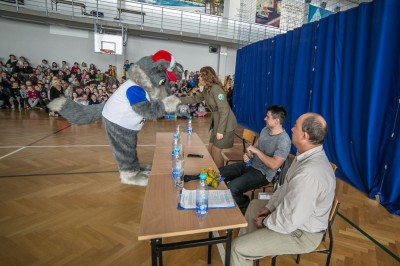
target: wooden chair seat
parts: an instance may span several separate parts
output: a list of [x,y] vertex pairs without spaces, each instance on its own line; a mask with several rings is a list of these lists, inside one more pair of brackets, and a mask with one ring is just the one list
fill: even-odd
[[329,251],[329,246],[328,244],[330,243],[322,242],[321,243],[314,251],[310,252],[311,253],[317,252],[321,253],[324,252]]
[[227,165],[232,162],[236,162],[243,161],[243,151],[241,150],[224,150],[222,154],[225,164],[226,165]]
[[53,4],[55,4],[55,9],[57,12],[58,8],[58,4],[63,4],[68,5],[81,7],[81,10],[82,14],[86,14],[86,5],[83,3],[78,1],[62,0],[51,0],[51,7],[53,10]]
[[147,14],[141,10],[139,11],[140,10],[135,10],[123,8],[117,8],[119,15],[117,18],[114,19],[120,20],[121,18],[121,13],[127,13],[131,14],[140,15],[142,16],[142,23],[144,23],[144,16]]
[[122,13],[127,13],[141,15],[146,15],[146,13],[141,11],[129,9],[123,8],[117,8],[118,11]]

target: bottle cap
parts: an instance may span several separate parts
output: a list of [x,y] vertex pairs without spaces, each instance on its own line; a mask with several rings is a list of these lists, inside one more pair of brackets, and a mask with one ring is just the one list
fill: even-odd
[[178,152],[180,152],[180,147],[175,147],[175,151]]
[[205,180],[206,178],[206,174],[205,173],[201,173],[199,177],[200,177],[200,180]]

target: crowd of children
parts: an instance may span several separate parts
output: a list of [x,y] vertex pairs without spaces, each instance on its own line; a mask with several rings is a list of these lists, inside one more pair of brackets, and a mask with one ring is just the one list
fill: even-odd
[[[108,70],[103,72],[93,64],[89,64],[89,68],[85,62],[80,63],[76,62],[69,68],[67,61],[62,61],[60,65],[53,61],[51,66],[45,58],[41,63],[34,68],[24,56],[18,58],[11,53],[8,60],[4,63],[0,61],[0,108],[23,109],[34,109],[47,110],[46,106],[52,99],[60,97],[68,97],[75,101],[85,105],[98,104],[104,103],[118,87],[119,83],[126,79],[123,77],[118,81],[116,73],[116,67],[110,65]],[[50,116],[56,116],[56,113],[49,112]]]
[[[106,102],[111,95],[118,87],[122,83],[126,80],[126,75],[131,65],[127,59],[124,63],[120,81],[117,78],[117,72],[115,66],[110,65],[108,69],[103,72],[93,64],[80,63],[74,62],[71,68],[66,61],[62,61],[60,65],[54,62],[50,65],[46,59],[42,60],[41,64],[33,67],[25,57],[21,56],[18,59],[15,55],[11,54],[8,60],[4,63],[0,60],[0,108],[20,109],[37,109],[49,111],[46,106],[53,99],[60,97],[67,97],[81,104],[85,105],[100,104]],[[183,75],[182,80],[172,84],[174,94],[179,97],[193,96],[200,90],[198,85],[199,79],[199,71],[195,72],[190,72],[186,70]],[[185,105],[178,106],[177,117],[185,118],[199,116],[205,116],[207,113],[204,103],[199,104]],[[226,76],[224,84],[228,99],[231,98],[232,86],[232,82],[230,76]],[[58,116],[58,114],[53,112],[49,112],[49,116]]]

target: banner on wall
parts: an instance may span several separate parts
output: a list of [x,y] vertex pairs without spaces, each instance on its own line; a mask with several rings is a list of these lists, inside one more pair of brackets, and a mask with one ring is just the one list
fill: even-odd
[[310,5],[309,4],[308,22],[308,23],[312,22],[317,21],[328,16],[332,14],[334,14],[334,12],[329,11],[325,9],[316,6]]
[[275,0],[257,0],[256,13],[256,15],[255,22],[259,24],[270,25],[279,28],[280,24],[281,8],[281,1]]

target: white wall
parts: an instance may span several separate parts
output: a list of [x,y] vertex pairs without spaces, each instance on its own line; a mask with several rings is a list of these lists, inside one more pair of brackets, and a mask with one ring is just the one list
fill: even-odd
[[[3,62],[8,60],[8,54],[15,54],[17,57],[22,56],[26,57],[33,67],[39,65],[42,59],[47,59],[50,64],[54,61],[60,64],[64,60],[68,62],[71,67],[75,61],[80,63],[84,61],[87,63],[93,63],[102,70],[107,70],[109,64],[120,66],[123,59],[122,56],[110,55],[104,55],[94,52],[94,43],[93,32],[89,31],[71,29],[64,27],[58,27],[59,29],[63,28],[63,35],[57,34],[50,34],[50,26],[23,22],[0,19],[0,36],[7,36],[7,38],[1,38],[0,47],[0,57]],[[78,36],[86,35],[88,37],[79,37],[67,36],[66,34]]]
[[[18,56],[25,56],[33,66],[40,64],[42,59],[47,59],[50,64],[54,61],[60,64],[62,60],[67,61],[71,67],[75,61],[80,63],[84,61],[87,63],[93,63],[103,71],[107,69],[110,64],[117,66],[118,75],[120,73],[124,60],[127,59],[134,62],[144,56],[150,55],[161,49],[167,50],[172,53],[177,61],[190,71],[194,70],[198,70],[203,66],[212,66],[217,71],[220,69],[219,75],[223,77],[228,74],[234,74],[235,69],[236,53],[236,49],[228,49],[228,56],[221,56],[217,53],[209,53],[209,45],[186,43],[178,41],[151,39],[135,36],[129,36],[125,55],[120,56],[116,55],[105,55],[94,52],[94,39],[92,31],[77,30],[64,27],[64,35],[54,34],[50,34],[50,26],[9,20],[0,18],[0,36],[7,36],[7,38],[2,37],[0,43],[0,58],[3,62],[7,61],[9,53]],[[223,70],[219,66],[221,59],[226,64]]]
[[126,52],[126,58],[133,62],[138,60],[144,56],[150,55],[161,49],[169,51],[174,56],[175,60],[183,65],[184,69],[188,69],[190,71],[194,71],[199,70],[202,66],[209,65],[216,69],[218,65],[218,54],[213,53],[209,53],[209,45],[203,45],[167,40],[160,40],[133,36],[129,36]]

